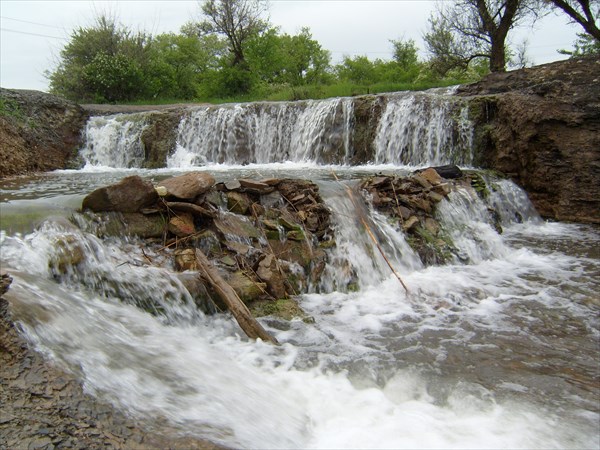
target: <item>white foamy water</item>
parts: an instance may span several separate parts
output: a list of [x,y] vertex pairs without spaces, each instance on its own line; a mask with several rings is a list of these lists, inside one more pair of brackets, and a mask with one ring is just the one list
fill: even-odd
[[140,168],[145,159],[145,153],[141,138],[143,132],[147,125],[144,114],[119,114],[114,116],[102,117],[92,117],[88,120],[84,132],[84,146],[80,151],[81,156],[90,170],[97,168],[104,171],[107,167],[120,169],[127,168]]
[[345,163],[350,150],[351,121],[353,112],[351,99],[337,98],[319,101],[238,104],[205,107],[190,111],[182,120],[179,126],[177,151],[169,159],[168,164],[172,167],[182,163],[200,165],[208,163],[236,164],[241,162],[262,164],[289,161],[298,162]]
[[[355,207],[349,203],[344,186],[330,180],[322,183],[322,194],[332,206],[338,232],[338,261],[349,260],[358,281],[357,292],[341,292],[333,285],[298,298],[303,309],[314,318],[314,323],[265,318],[260,321],[283,345],[279,347],[247,340],[230,315],[206,316],[196,309],[166,260],[148,250],[143,255],[134,241],[102,240],[76,229],[47,225],[23,236],[0,233],[2,267],[9,269],[15,280],[7,297],[28,338],[42,351],[80,376],[87,391],[144,421],[164,420],[181,433],[206,438],[233,448],[598,448],[598,342],[600,336],[598,286],[600,236],[597,228],[531,221],[525,212],[520,219],[503,219],[504,235],[494,231],[484,202],[466,190],[455,193],[441,206],[440,220],[455,231],[454,239],[466,257],[446,266],[423,267],[405,247],[405,238],[378,215],[364,209],[369,223],[410,290],[408,294],[375,252],[369,237],[359,231]],[[86,260],[65,276],[55,277],[57,240],[84,248]],[[84,180],[53,188],[58,193],[87,190]],[[48,191],[45,178],[27,187],[25,196]],[[522,194],[507,185],[498,190],[500,198],[522,199]],[[146,256],[156,259],[158,267],[147,267]],[[329,267],[334,277],[342,264]],[[141,306],[159,312],[154,316],[137,306]],[[235,169],[261,172],[267,168]]]
[[375,164],[389,163],[416,166],[449,164],[472,165],[472,125],[468,117],[468,107],[461,104],[459,99],[450,96],[444,91],[433,90],[423,93],[403,93],[390,97],[378,125],[375,141]]

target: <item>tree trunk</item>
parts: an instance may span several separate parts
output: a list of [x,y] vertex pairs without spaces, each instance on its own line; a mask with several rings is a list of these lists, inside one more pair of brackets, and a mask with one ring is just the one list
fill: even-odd
[[227,306],[246,335],[253,339],[259,338],[263,340],[278,345],[278,341],[265,330],[256,320],[245,305],[232,288],[221,276],[201,250],[196,249],[196,258],[202,278],[210,284]]
[[506,72],[506,54],[505,43],[504,39],[501,39],[500,42],[493,38],[492,43],[490,54],[490,72]]

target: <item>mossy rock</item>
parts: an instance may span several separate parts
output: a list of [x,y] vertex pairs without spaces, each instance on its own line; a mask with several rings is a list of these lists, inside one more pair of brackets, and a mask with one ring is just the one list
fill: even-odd
[[297,317],[306,323],[314,323],[314,318],[310,317],[301,309],[296,300],[289,298],[283,298],[285,299],[271,300],[263,300],[255,302],[249,308],[254,317],[274,316],[289,321]]

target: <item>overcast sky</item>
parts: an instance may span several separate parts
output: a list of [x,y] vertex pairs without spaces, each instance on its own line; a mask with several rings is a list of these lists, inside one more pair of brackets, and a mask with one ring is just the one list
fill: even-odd
[[[153,1],[131,0],[107,1],[52,1],[0,0],[1,31],[0,52],[1,60],[0,86],[8,88],[47,90],[48,84],[43,72],[54,67],[61,48],[65,45],[72,30],[77,27],[91,25],[95,16],[104,13],[115,13],[120,22],[134,29],[144,30],[156,34],[164,32],[178,32],[183,23],[200,16],[197,0],[177,1]],[[309,27],[314,39],[331,52],[333,62],[339,62],[343,56],[365,55],[372,59],[378,58],[387,59],[391,57],[391,39],[414,39],[425,57],[422,35],[427,27],[427,20],[437,2],[426,0],[271,0],[269,10],[270,22],[288,34],[297,34],[302,27]],[[555,51],[560,48],[570,49],[580,28],[570,24],[564,16],[551,15],[536,24],[535,30],[518,31],[516,41],[528,40],[528,54],[533,63],[539,64],[565,58]]]

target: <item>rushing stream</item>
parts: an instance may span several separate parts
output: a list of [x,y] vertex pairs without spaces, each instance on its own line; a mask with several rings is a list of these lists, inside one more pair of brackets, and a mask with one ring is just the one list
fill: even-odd
[[[229,447],[256,448],[598,448],[600,444],[599,326],[600,233],[597,227],[542,221],[522,191],[509,181],[498,181],[489,201],[499,210],[504,231],[500,235],[489,222],[486,203],[464,191],[453,192],[438,208],[437,219],[454,231],[452,238],[461,252],[452,264],[425,267],[406,243],[405,236],[365,204],[365,211],[389,259],[409,289],[407,293],[355,221],[357,205],[348,202],[344,186],[371,172],[403,174],[413,169],[382,155],[380,162],[396,164],[356,167],[319,165],[308,149],[297,149],[296,162],[275,162],[263,153],[257,154],[259,164],[233,165],[226,158],[201,157],[214,163],[203,167],[221,181],[238,178],[297,177],[315,180],[333,215],[338,243],[319,286],[299,298],[299,304],[315,322],[264,317],[260,322],[283,344],[278,347],[246,339],[230,315],[205,316],[195,306],[169,266],[147,267],[143,254],[136,240],[101,239],[77,229],[70,232],[84,246],[87,256],[81,271],[57,282],[49,268],[56,252],[56,235],[65,231],[49,225],[35,227],[44,216],[74,216],[85,194],[134,173],[155,182],[190,169],[200,154],[181,144],[168,170],[109,169],[111,155],[104,152],[83,170],[59,172],[0,182],[2,217],[0,243],[2,267],[15,279],[6,296],[29,341],[82,379],[86,390],[143,421],[164,420],[180,433],[205,438]],[[350,262],[359,279],[356,292],[343,292],[336,288],[344,275],[343,261]],[[130,299],[139,295],[160,306],[161,313],[155,316],[134,306]],[[343,118],[347,105],[326,105]],[[436,149],[428,162],[445,162]],[[113,167],[122,167],[125,159],[120,155]]]

